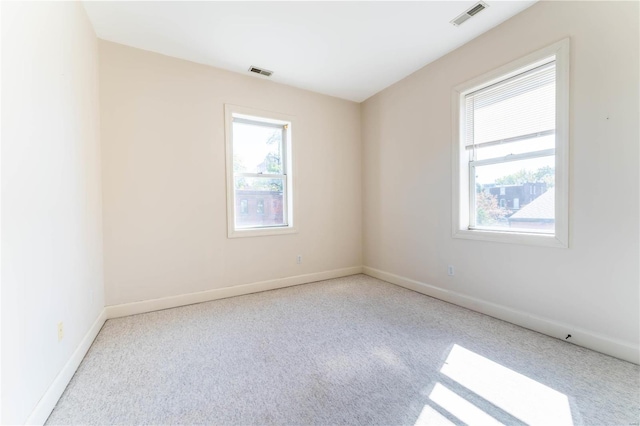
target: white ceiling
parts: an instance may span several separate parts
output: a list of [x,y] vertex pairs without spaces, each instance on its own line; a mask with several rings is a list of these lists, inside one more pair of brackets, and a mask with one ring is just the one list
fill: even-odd
[[250,65],[274,70],[273,81],[354,101],[360,102],[472,39],[532,5],[535,1],[487,1],[489,7],[459,27],[455,27],[448,22],[476,3],[471,1],[392,2],[170,2],[85,2],[85,7],[98,36],[103,39],[261,78],[267,78],[247,72]]

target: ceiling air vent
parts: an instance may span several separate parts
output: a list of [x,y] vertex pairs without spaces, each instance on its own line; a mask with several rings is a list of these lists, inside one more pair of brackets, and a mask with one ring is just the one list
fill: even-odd
[[488,7],[487,3],[480,1],[460,15],[451,21],[450,21],[454,26],[458,26]]
[[273,71],[265,70],[267,69],[262,69],[257,67],[251,66],[249,69],[250,72],[262,75],[268,77],[270,77],[273,73]]

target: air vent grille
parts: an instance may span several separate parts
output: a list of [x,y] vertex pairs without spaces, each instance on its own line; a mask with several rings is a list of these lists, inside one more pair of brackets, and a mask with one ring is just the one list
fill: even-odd
[[469,19],[488,7],[487,3],[480,1],[469,9],[451,21],[454,26],[458,26],[465,22]]
[[273,73],[273,71],[268,70],[252,66],[249,69],[250,72],[262,75],[268,77],[270,77]]
[[466,12],[469,15],[473,16],[479,12],[485,9],[485,6],[481,3],[480,3],[476,5],[471,9]]

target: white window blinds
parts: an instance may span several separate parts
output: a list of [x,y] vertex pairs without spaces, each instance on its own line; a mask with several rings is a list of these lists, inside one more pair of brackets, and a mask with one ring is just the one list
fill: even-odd
[[466,137],[465,144],[467,148],[492,145],[517,141],[553,134],[555,130],[555,98],[556,94],[555,83],[555,58],[542,65],[495,84],[465,95],[465,115]]

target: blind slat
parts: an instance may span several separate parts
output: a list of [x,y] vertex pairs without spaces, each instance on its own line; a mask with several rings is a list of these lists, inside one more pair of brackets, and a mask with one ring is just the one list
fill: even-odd
[[465,145],[468,147],[493,141],[515,139],[523,136],[537,133],[548,132],[555,129],[555,61],[553,61],[503,81],[465,95],[466,135]]

